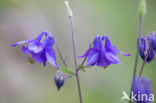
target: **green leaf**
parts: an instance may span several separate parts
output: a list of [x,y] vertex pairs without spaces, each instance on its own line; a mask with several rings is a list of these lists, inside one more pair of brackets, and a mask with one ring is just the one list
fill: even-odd
[[78,69],[79,67],[83,72],[87,72],[85,70],[85,68],[90,68],[92,66],[88,66],[78,65]]
[[79,68],[84,72],[86,72],[84,68]]
[[80,69],[85,67],[82,65],[78,65],[78,69],[79,67]]
[[72,70],[68,68],[64,67],[61,67],[60,70],[66,74],[71,75],[73,75],[74,74]]

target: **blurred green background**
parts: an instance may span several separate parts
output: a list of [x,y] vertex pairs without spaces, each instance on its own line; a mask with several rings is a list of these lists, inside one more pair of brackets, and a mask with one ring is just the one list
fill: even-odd
[[[79,103],[77,87],[75,77],[68,79],[59,92],[54,83],[54,77],[57,70],[50,65],[45,68],[40,64],[37,63],[33,64],[28,63],[27,58],[30,56],[21,54],[21,46],[19,47],[11,48],[9,45],[18,41],[36,37],[39,33],[45,30],[51,32],[52,32],[60,47],[63,54],[67,58],[69,66],[74,69],[73,60],[72,45],[70,23],[64,2],[63,0],[0,0],[0,103]],[[88,47],[88,42],[92,41],[97,33],[101,35],[107,34],[114,45],[121,50],[132,55],[131,57],[126,57],[119,55],[120,59],[123,64],[111,65],[106,69],[95,67],[87,69],[87,72],[80,72],[80,78],[84,103],[121,103],[122,91],[129,93],[131,82],[136,50],[136,40],[138,29],[138,5],[140,0],[69,0],[72,10],[73,8],[75,26],[77,55],[81,55]],[[147,0],[147,12],[144,18],[143,35],[150,34],[151,31],[156,31],[156,0]],[[155,82],[156,74],[156,65],[152,62],[146,66],[143,75],[150,78],[152,83],[153,91],[156,94],[156,80]],[[59,58],[57,59],[58,65],[63,66]],[[139,70],[142,63],[142,59],[139,59]],[[77,61],[81,64],[81,59]]]

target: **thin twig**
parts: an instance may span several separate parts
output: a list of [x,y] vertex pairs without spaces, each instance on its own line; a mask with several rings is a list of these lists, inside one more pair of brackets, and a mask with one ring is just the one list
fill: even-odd
[[76,77],[78,89],[79,95],[80,103],[83,103],[82,98],[81,89],[80,84],[79,75],[77,70],[78,68],[77,63],[76,52],[75,39],[74,35],[75,37],[74,32],[74,27],[73,16],[69,16],[71,23],[72,37],[73,47],[74,57],[74,61],[75,65],[76,75],[75,74]]
[[146,61],[149,55],[150,49],[151,51],[151,45],[150,48],[149,48],[144,60],[142,65],[141,68],[139,75],[139,77],[141,77],[143,72],[143,70],[146,64]]
[[[130,100],[132,95],[131,92],[133,89],[133,82],[135,82],[134,78],[136,77],[137,67],[138,63],[139,53],[138,46],[137,49],[136,56],[134,68],[132,81],[131,85],[130,96]],[[140,39],[142,31],[143,17],[144,16],[139,16],[139,21],[138,34],[139,42],[140,44]],[[131,99],[129,102],[130,103],[132,103]]]
[[[89,48],[86,56],[82,62],[80,66],[80,67],[84,65],[85,61],[86,61],[88,56],[91,49],[92,44],[93,46],[93,41],[90,45],[89,43]],[[77,71],[78,71],[82,68],[78,68]]]
[[56,46],[60,57],[65,67],[68,67],[61,53],[58,45],[56,41],[55,42]]
[[75,71],[76,75],[75,74],[77,82],[77,83],[79,95],[80,103],[83,103],[82,100],[81,90],[79,76],[77,69],[78,69],[77,63],[76,52],[75,38],[74,35],[75,37],[74,32],[74,28],[73,15],[72,10],[69,5],[68,1],[65,1],[65,2],[69,16],[71,24],[72,38],[73,49],[74,57],[75,69],[76,73]]

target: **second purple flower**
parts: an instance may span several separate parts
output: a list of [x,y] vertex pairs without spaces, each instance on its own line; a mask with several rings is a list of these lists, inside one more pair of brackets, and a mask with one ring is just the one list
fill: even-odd
[[[130,56],[130,54],[126,54],[123,52],[119,50],[113,45],[111,43],[108,37],[109,36],[103,35],[105,36],[100,36],[96,35],[93,42],[93,47],[88,50],[81,56],[78,57],[82,58],[87,56],[87,54],[88,54],[88,58],[86,66],[92,66],[96,65],[100,67],[106,67],[112,64],[115,64],[120,63],[120,60],[119,60],[117,52],[118,52],[123,55],[126,56]],[[105,46],[103,42],[103,41],[105,41]],[[89,55],[88,53],[89,52]]]

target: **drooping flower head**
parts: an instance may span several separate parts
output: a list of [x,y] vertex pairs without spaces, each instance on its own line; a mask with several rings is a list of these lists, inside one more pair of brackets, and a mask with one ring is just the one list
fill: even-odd
[[136,101],[136,103],[149,103],[150,101],[149,102],[150,96],[151,92],[152,94],[151,87],[151,83],[149,79],[147,78],[135,77],[133,81],[133,89],[132,90],[133,94],[135,97],[133,101]]
[[60,90],[60,89],[64,84],[67,77],[65,73],[64,73],[59,70],[58,70],[55,76],[55,83],[57,87],[58,90]]
[[150,49],[148,56],[146,60],[148,63],[153,60],[154,60],[155,54],[153,47],[151,45],[151,37],[149,36],[145,37],[140,37],[140,39],[138,38],[137,40],[137,44],[139,52],[140,55],[143,60],[144,60],[147,54],[149,49]]
[[[125,56],[131,56],[128,54],[126,54],[121,51],[120,51],[113,45],[111,43],[108,37],[109,36],[103,35],[105,36],[100,36],[96,35],[93,42],[93,47],[89,50],[88,50],[81,56],[79,56],[80,58],[85,57],[88,55],[87,65],[85,66],[94,66],[96,64],[98,66],[102,67],[106,67],[112,64],[115,64],[120,63],[120,60],[119,60],[117,52],[118,52]],[[105,46],[103,42],[103,41],[105,41]],[[89,55],[88,53],[89,52]]]
[[154,50],[156,51],[156,32],[151,32],[151,44]]
[[[55,52],[52,47],[53,47],[53,45],[55,41],[54,37],[51,35],[49,35],[51,34],[46,32],[42,32],[34,39],[30,39],[25,41],[21,41],[16,43],[10,46],[12,47],[23,44],[27,43],[27,45],[23,46],[22,47],[22,52],[25,54],[31,54],[33,59],[35,59],[33,60],[39,63],[43,63],[44,66],[46,66],[46,61],[48,60],[49,63],[55,67],[58,68],[56,61]],[[41,39],[42,39],[45,34],[45,38],[41,43]]]

